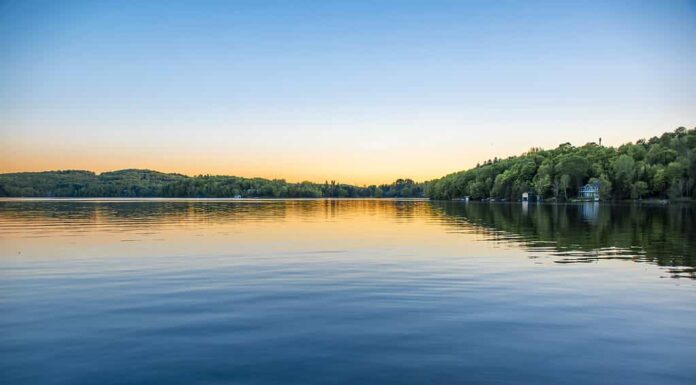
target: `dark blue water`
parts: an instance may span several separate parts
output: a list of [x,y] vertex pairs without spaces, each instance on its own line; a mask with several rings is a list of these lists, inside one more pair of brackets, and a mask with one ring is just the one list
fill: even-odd
[[0,202],[0,381],[4,384],[352,384],[693,384],[696,380],[696,282],[694,278],[694,208],[687,206],[533,206],[364,200],[344,201],[32,202]]

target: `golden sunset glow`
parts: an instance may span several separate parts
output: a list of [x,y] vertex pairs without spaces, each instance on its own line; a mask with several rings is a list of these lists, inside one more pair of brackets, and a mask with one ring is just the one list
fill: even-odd
[[[207,174],[286,179],[292,182],[307,181],[320,182],[334,180],[358,185],[388,183],[398,178],[409,178],[419,181],[435,179],[448,173],[475,166],[477,163],[503,155],[518,155],[533,146],[542,145],[551,148],[559,144],[561,134],[579,144],[595,140],[587,130],[564,131],[557,135],[545,135],[540,130],[527,129],[528,136],[511,133],[490,137],[484,133],[495,131],[492,127],[485,130],[472,127],[461,131],[443,131],[433,136],[413,130],[400,134],[395,130],[391,135],[368,135],[364,137],[335,134],[336,141],[332,141],[332,134],[306,134],[299,140],[291,133],[276,132],[271,135],[258,134],[264,139],[250,137],[248,133],[236,140],[236,133],[196,136],[189,139],[184,135],[166,135],[160,138],[149,137],[145,134],[133,138],[130,134],[109,139],[96,137],[82,137],[78,134],[53,135],[42,137],[7,131],[1,135],[4,156],[0,158],[0,172],[13,172],[76,169],[100,172],[132,168],[146,169],[190,175]],[[623,143],[624,135],[621,131],[603,133],[595,129],[594,136],[603,136],[604,143]],[[647,127],[640,132],[646,137],[655,134]]]
[[[616,145],[693,124],[696,82],[692,63],[693,40],[686,26],[693,25],[693,7],[678,2],[669,6],[645,3],[643,9],[617,4],[594,8],[571,4],[539,7],[513,6],[503,9],[487,3],[424,4],[401,11],[395,4],[335,3],[301,9],[285,6],[267,8],[250,4],[211,4],[198,8],[183,3],[156,10],[107,4],[35,7],[20,1],[0,11],[0,130],[0,172],[82,169],[99,172],[130,168],[147,169],[191,175],[209,174],[286,179],[291,182],[332,180],[359,185],[389,183],[400,177],[425,181],[474,166],[489,159],[518,155],[532,147],[553,148],[568,141],[577,146],[603,139],[604,145]],[[537,20],[529,12],[543,12]]]

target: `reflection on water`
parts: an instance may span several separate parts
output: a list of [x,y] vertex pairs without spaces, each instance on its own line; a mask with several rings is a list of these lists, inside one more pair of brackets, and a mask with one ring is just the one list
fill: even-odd
[[561,205],[515,204],[465,204],[450,202],[436,202],[433,208],[465,232],[478,230],[486,239],[501,242],[517,242],[532,252],[546,252],[558,257],[556,263],[583,263],[594,262],[600,259],[615,259],[639,262],[649,262],[668,267],[672,277],[696,278],[696,206],[686,204],[678,205],[601,204],[596,202]]
[[536,205],[382,200],[164,201],[0,201],[0,383],[16,384],[135,383],[165,383],[316,384],[339,383],[411,384],[434,383],[688,384],[694,379],[693,358],[696,354],[695,208],[687,205]]
[[53,234],[95,236],[94,231],[132,233],[136,235],[158,235],[157,229],[226,226],[248,222],[261,223],[267,222],[294,223],[293,227],[282,230],[301,233],[310,229],[296,223],[319,221],[351,220],[345,224],[361,226],[389,225],[385,220],[417,222],[412,230],[422,230],[422,222],[450,225],[449,231],[480,235],[482,240],[521,245],[525,251],[546,253],[557,257],[555,263],[590,263],[602,258],[651,263],[667,267],[673,278],[696,278],[696,206],[687,204],[657,205],[583,203],[562,205],[547,204],[492,204],[449,202],[357,200],[297,200],[281,201],[259,200],[242,202],[228,201],[57,201],[8,201],[0,203],[0,239],[16,235],[22,238],[45,238]]

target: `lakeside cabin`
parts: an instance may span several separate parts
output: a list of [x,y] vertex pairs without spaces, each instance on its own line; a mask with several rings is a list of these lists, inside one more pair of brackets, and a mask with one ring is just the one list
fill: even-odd
[[580,188],[579,192],[579,196],[581,199],[598,201],[600,197],[600,192],[599,194],[600,187],[600,183],[588,183]]
[[522,195],[521,200],[523,202],[541,201],[541,196],[538,196],[531,192],[524,192]]

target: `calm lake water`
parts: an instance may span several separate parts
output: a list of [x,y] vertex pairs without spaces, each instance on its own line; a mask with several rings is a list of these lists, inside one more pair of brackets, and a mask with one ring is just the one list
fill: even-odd
[[696,207],[677,205],[539,205],[377,200],[293,200],[283,201],[0,201],[0,384],[602,384],[695,384],[696,372]]

